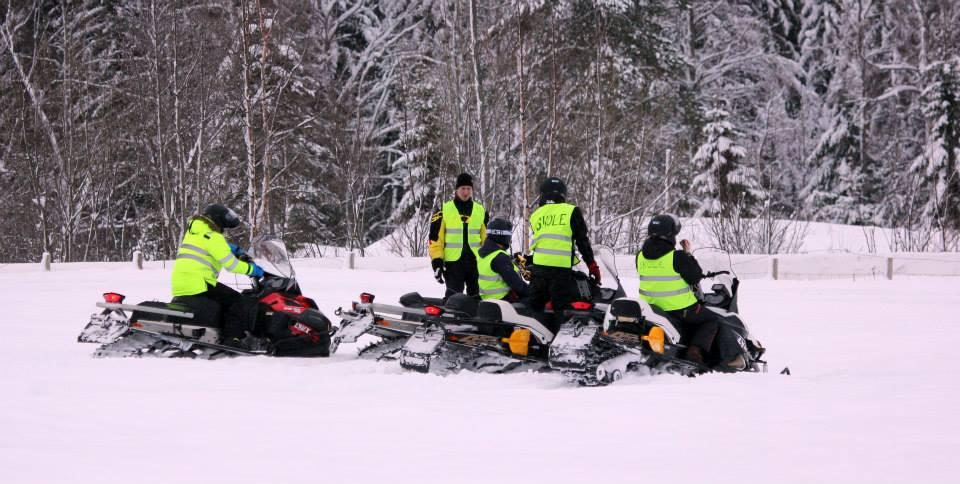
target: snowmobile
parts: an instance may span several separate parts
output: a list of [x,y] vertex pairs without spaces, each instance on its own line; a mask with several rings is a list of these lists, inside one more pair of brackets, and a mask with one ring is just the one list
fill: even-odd
[[248,355],[297,356],[307,357],[330,356],[330,336],[336,331],[314,301],[302,294],[283,242],[273,236],[260,236],[253,241],[248,255],[266,269],[263,278],[251,278],[252,286],[242,291],[242,295],[260,302],[256,325],[258,336],[249,335],[244,339],[242,347],[220,344],[222,325],[221,320],[202,320],[194,317],[194,311],[189,305],[156,301],[145,301],[138,304],[124,304],[124,295],[114,292],[105,293],[103,302],[95,304],[104,310],[98,314],[93,314],[78,338],[79,342],[97,343],[101,345],[93,355],[97,357],[134,357],[151,356],[214,359],[226,356]]
[[462,319],[472,317],[477,312],[477,302],[474,298],[461,294],[451,295],[446,301],[442,298],[425,297],[416,292],[407,293],[400,297],[398,305],[375,303],[375,294],[365,292],[360,294],[359,301],[354,301],[349,309],[338,308],[334,314],[341,318],[339,329],[331,342],[331,352],[335,352],[341,343],[356,343],[361,336],[370,335],[376,339],[358,351],[358,356],[365,359],[384,360],[393,360],[399,358],[399,353],[405,342],[428,319],[442,315],[448,319]]
[[[360,351],[361,356],[371,356],[377,359],[398,359],[403,368],[415,371],[445,374],[467,369],[475,371],[503,373],[518,370],[531,371],[548,369],[547,350],[554,336],[552,311],[537,313],[521,304],[498,300],[477,301],[465,295],[452,295],[448,300],[424,298],[415,292],[402,296],[400,307],[374,304],[372,295],[364,292],[359,303],[354,303],[352,310],[339,312],[344,319],[335,340],[351,342],[363,334],[371,334],[381,339]],[[580,270],[576,273],[582,301],[575,303],[569,314],[590,313],[600,322],[609,302],[625,294],[616,277],[610,279],[617,287],[601,287]],[[608,253],[606,257],[598,257],[608,273],[615,274],[611,269],[613,263],[612,250],[598,247],[597,254]]]
[[[652,306],[641,298],[623,298],[612,301],[600,323],[589,318],[573,318],[561,329],[552,346],[549,360],[551,368],[559,370],[577,383],[588,386],[605,385],[620,380],[626,371],[637,370],[653,373],[673,373],[694,376],[721,368],[701,365],[683,358],[686,340],[681,334],[680,323],[672,315]],[[739,280],[731,270],[706,273],[704,278],[714,280],[709,293],[704,293],[699,286],[693,288],[705,308],[719,315],[721,323],[716,342],[737,347],[743,360],[742,369],[721,367],[726,371],[766,372],[768,364],[761,359],[766,349],[755,339],[738,313]]]

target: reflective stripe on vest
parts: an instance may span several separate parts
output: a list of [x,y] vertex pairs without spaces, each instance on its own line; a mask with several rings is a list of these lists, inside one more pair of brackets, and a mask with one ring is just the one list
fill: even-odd
[[531,247],[533,255],[533,264],[543,266],[569,268],[573,267],[573,256],[574,252],[573,235],[570,219],[575,206],[567,203],[548,203],[538,208],[530,217],[530,225],[534,232]]
[[[493,260],[501,253],[509,256],[505,250],[495,250],[486,256],[477,258],[479,293],[482,299],[502,299],[508,295],[510,291],[509,285],[492,267]],[[518,270],[515,266],[513,270]]]
[[192,219],[177,251],[176,257],[171,275],[172,296],[183,296],[203,293],[208,289],[208,285],[216,285],[218,274],[221,268],[221,263],[214,258],[207,248],[212,237],[223,237],[219,234],[214,233],[207,223],[198,219]]
[[697,299],[691,288],[674,269],[674,257],[675,251],[671,251],[659,258],[654,260],[644,258],[642,252],[638,253],[636,261],[640,284],[639,296],[652,305],[666,311],[672,311],[687,308],[697,303]]
[[[465,239],[470,249],[476,254],[482,244],[481,233],[485,217],[485,208],[480,204],[474,201],[468,223],[464,223],[453,200],[443,203],[442,212],[444,227],[444,261],[451,262],[459,260],[463,251]],[[465,238],[463,232],[467,230]]]

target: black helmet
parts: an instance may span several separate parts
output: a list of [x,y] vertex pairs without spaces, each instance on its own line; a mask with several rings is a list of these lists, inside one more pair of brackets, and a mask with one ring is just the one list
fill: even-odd
[[220,230],[223,230],[235,228],[239,226],[241,222],[236,213],[232,210],[220,204],[210,204],[205,207],[202,212],[202,215],[217,225]]
[[540,193],[541,201],[548,201],[561,202],[565,200],[567,190],[563,181],[556,177],[549,177],[543,181],[540,187]]
[[681,222],[676,216],[669,214],[663,214],[652,217],[648,225],[648,237],[658,237],[669,241],[674,242],[676,237],[680,232],[681,228]]
[[501,218],[495,218],[487,224],[487,238],[498,244],[510,248],[513,228],[511,222]]

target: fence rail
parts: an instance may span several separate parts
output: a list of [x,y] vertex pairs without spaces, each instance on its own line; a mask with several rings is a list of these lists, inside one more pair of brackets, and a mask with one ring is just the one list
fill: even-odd
[[[713,252],[708,254],[696,253],[696,257],[705,271],[731,269],[742,279],[800,280],[823,279],[890,279],[915,276],[960,277],[960,253],[914,253],[876,254],[835,253],[762,255],[740,254],[729,255]],[[375,256],[363,257],[348,253],[338,257],[300,258],[294,260],[294,265],[299,269],[313,268],[395,272],[411,272],[430,269],[430,260],[424,257]],[[168,268],[173,265],[168,261],[145,261],[140,253],[135,253],[130,262],[94,263],[147,269]],[[52,263],[46,254],[40,261],[39,270],[51,271],[79,269],[91,263]],[[616,255],[616,266],[621,275],[635,275],[635,261],[633,255]],[[5,270],[37,270],[35,264],[7,264],[1,267]]]

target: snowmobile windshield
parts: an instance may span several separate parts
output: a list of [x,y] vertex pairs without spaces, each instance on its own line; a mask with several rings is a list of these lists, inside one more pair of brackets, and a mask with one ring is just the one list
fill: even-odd
[[269,235],[265,235],[256,237],[251,244],[250,253],[256,264],[262,267],[265,272],[289,279],[294,279],[294,271],[284,244],[279,238]]
[[729,271],[733,276],[733,266],[730,254],[726,251],[718,248],[710,247],[698,248],[693,250],[692,255],[696,258],[704,273],[724,271]]
[[[614,252],[611,247],[602,245],[593,246],[596,263],[600,266],[602,275],[600,287],[604,290],[604,298],[617,297],[622,297],[624,293],[619,277]],[[576,268],[585,273],[589,272],[582,260]]]
[[617,268],[613,249],[611,247],[602,245],[594,246],[594,252],[595,258],[602,269],[604,275],[611,275],[615,278],[619,278],[619,276]]

